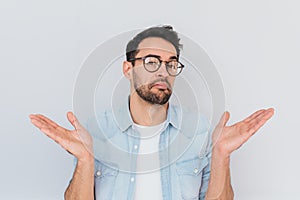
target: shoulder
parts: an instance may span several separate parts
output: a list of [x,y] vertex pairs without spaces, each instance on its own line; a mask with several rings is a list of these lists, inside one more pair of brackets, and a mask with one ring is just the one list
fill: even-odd
[[92,136],[92,137],[103,140],[106,139],[108,139],[114,136],[120,130],[117,123],[116,123],[113,112],[111,111],[103,111],[105,112],[98,113],[88,118],[87,122],[86,123],[86,127],[89,132]]
[[188,108],[186,107],[182,107],[175,105],[171,105],[170,108],[170,118],[174,118],[173,119],[177,124],[178,122],[178,127],[182,132],[182,133],[188,137],[193,137],[197,135],[208,133],[208,132],[210,128],[210,123],[207,116],[195,109]]

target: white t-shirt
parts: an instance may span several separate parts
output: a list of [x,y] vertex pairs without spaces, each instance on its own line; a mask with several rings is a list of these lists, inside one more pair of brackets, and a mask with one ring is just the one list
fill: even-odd
[[[164,130],[166,122],[161,123],[161,124],[153,126],[145,126],[134,124],[133,128],[137,130],[140,134],[140,141],[139,154],[137,157],[137,166],[136,184],[135,195],[134,199],[137,200],[154,200],[152,199],[158,200],[162,200],[162,193],[160,172],[159,153],[158,155],[159,147],[159,141],[161,132]],[[146,166],[148,162],[151,162],[151,166],[153,166],[150,172],[145,172]],[[146,156],[141,157],[142,154],[152,154],[151,160]]]

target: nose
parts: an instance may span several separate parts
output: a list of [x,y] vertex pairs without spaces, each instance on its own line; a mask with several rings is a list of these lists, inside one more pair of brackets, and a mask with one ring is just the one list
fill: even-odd
[[169,73],[167,71],[165,62],[163,61],[161,64],[161,65],[158,71],[157,72],[157,76],[161,77],[165,77],[169,76]]

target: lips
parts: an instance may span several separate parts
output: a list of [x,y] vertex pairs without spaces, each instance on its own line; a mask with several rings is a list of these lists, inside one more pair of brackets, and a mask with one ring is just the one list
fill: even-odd
[[155,80],[149,84],[149,89],[154,88],[152,87],[162,90],[171,90],[171,86],[168,80],[163,78],[160,78]]
[[161,89],[168,89],[168,85],[164,82],[159,82],[155,83],[152,87],[155,87]]

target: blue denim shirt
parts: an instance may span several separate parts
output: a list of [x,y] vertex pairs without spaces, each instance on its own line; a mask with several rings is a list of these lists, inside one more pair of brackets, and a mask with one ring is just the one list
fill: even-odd
[[[211,145],[211,139],[208,120],[202,115],[189,110],[182,110],[177,106],[169,104],[165,128],[160,135],[159,148],[160,173],[161,177],[162,194],[164,200],[199,199],[204,199],[207,189],[210,175]],[[99,200],[106,199],[118,200],[127,199],[132,200],[134,197],[136,169],[136,161],[139,148],[139,134],[133,127],[133,122],[130,114],[128,102],[125,105],[115,110],[104,112],[90,119],[86,125],[87,129],[92,136],[94,142],[95,170],[94,174],[95,180],[95,199]],[[144,171],[151,171],[151,155],[149,155],[149,168]]]

